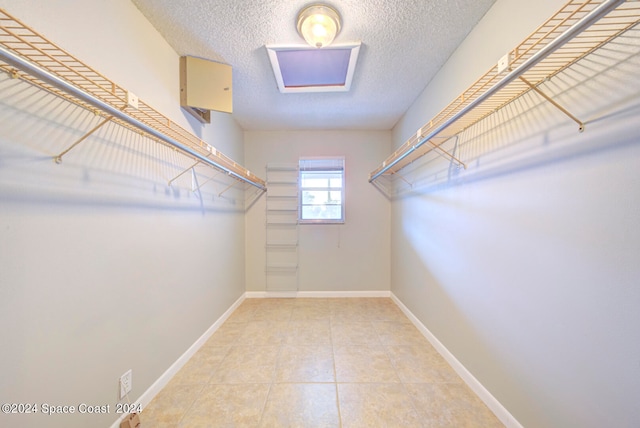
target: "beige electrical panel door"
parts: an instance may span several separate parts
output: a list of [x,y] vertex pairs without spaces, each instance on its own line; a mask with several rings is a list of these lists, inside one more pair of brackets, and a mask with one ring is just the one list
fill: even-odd
[[211,110],[232,113],[232,67],[228,65],[193,57],[186,56],[180,58],[180,79],[181,107],[188,107],[200,110]]

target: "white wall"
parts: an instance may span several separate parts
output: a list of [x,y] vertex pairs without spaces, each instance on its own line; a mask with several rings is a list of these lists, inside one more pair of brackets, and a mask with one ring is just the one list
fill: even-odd
[[[112,406],[108,415],[0,415],[0,425],[65,427],[108,426],[120,416],[115,413],[119,375],[133,368],[132,401],[137,398],[244,293],[244,193],[233,189],[218,199],[216,186],[221,190],[226,183],[208,183],[198,192],[190,192],[191,180],[189,173],[169,188],[167,181],[191,163],[174,152],[110,124],[66,155],[60,166],[51,159],[98,122],[98,118],[0,72],[0,326],[0,401],[75,406],[81,403]],[[79,1],[65,0],[53,2],[0,0],[1,7],[142,99],[238,161],[243,162],[242,131],[229,114],[214,114],[214,123],[205,127],[186,117],[179,107],[178,56],[128,0]],[[199,168],[199,180],[206,179],[209,169]]]
[[[267,163],[297,163],[300,157],[327,156],[345,156],[346,223],[342,225],[327,225],[307,224],[299,226],[299,291],[354,291],[389,290],[389,225],[390,220],[389,201],[367,181],[368,173],[390,152],[390,132],[378,131],[321,131],[269,132],[247,131],[245,135],[245,161],[248,169],[264,175]],[[265,291],[265,198],[263,197],[248,210],[246,217],[246,278],[248,291]]]
[[[588,121],[585,133],[577,133],[577,125],[531,93],[492,120],[494,130],[486,123],[479,125],[484,134],[471,130],[462,139],[457,151],[470,166],[466,171],[453,168],[442,158],[424,158],[408,176],[421,184],[392,202],[392,291],[525,427],[633,427],[640,421],[640,346],[639,231],[640,189],[640,87],[638,55],[616,65],[616,53],[627,49],[619,45],[544,86],[573,112]],[[399,145],[564,3],[559,1],[498,0],[394,129],[394,145]],[[573,82],[588,73],[595,75],[572,89]]]

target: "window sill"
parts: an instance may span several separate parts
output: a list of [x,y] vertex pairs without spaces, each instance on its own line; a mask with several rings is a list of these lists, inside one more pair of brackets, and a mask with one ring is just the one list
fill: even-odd
[[305,224],[314,224],[318,225],[325,224],[330,225],[341,224],[345,224],[345,220],[299,220],[298,223],[302,225]]

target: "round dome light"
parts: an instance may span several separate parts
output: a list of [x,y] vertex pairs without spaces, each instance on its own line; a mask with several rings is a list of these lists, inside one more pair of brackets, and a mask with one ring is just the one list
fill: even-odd
[[336,10],[326,5],[310,5],[299,12],[297,23],[297,29],[299,33],[306,41],[309,45],[319,48],[328,46],[339,32],[341,27],[340,17]]

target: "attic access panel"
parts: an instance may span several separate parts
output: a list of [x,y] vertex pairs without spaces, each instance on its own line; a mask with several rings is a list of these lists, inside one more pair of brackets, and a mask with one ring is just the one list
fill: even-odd
[[266,47],[278,86],[280,93],[322,92],[346,92],[350,90],[361,43],[333,45],[319,49],[314,47],[295,45],[297,46],[271,45]]

